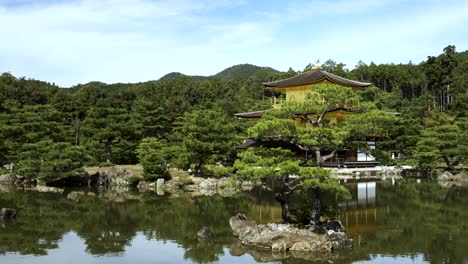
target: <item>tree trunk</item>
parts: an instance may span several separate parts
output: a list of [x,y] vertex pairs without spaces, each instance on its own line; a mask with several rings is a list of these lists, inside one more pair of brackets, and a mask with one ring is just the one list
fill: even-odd
[[320,223],[321,211],[321,192],[320,188],[315,188],[314,191],[314,197],[315,201],[314,202],[314,206],[312,212],[312,220],[315,224],[319,224]]
[[453,170],[453,164],[448,157],[444,155],[443,158],[449,170]]
[[73,119],[72,124],[74,129],[75,135],[75,144],[76,146],[80,145],[80,137],[81,121],[78,115]]
[[114,161],[112,157],[112,142],[109,140],[107,140],[105,144],[106,154],[106,160],[107,162],[111,162],[114,163]]
[[195,166],[194,171],[195,175],[199,175],[200,173],[200,171],[202,167],[204,164],[204,162],[203,161],[199,161]]
[[324,162],[329,159],[333,157],[336,153],[336,150],[333,150],[330,154],[322,156],[319,147],[314,147],[316,156],[317,165],[320,167],[322,167]]
[[321,163],[321,156],[320,149],[319,147],[315,147],[316,161],[318,166],[319,166],[323,165]]
[[280,202],[281,206],[282,218],[284,223],[288,223],[291,221],[289,211],[289,194],[282,192],[284,193],[277,193],[275,196],[276,200]]

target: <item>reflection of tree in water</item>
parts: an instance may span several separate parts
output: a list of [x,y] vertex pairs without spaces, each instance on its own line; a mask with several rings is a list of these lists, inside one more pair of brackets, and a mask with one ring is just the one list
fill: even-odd
[[0,227],[0,255],[9,252],[17,252],[20,254],[46,255],[48,250],[53,249],[58,247],[58,242],[68,230],[65,223],[55,219],[63,219],[67,212],[60,209],[66,207],[67,201],[59,200],[54,205],[55,210],[49,210],[51,198],[57,196],[53,194],[40,194],[36,200],[33,196],[20,192],[14,193],[0,193],[0,207],[11,207],[17,209],[18,213],[16,221],[3,227]]
[[[0,207],[12,207],[18,209],[18,218],[16,223],[9,225],[0,232],[0,253],[15,252],[26,254],[45,255],[49,249],[57,248],[57,244],[64,234],[72,230],[83,239],[89,253],[95,255],[124,252],[125,248],[140,231],[149,239],[168,240],[176,242],[186,250],[185,257],[201,263],[216,261],[223,252],[223,247],[231,243],[233,239],[228,220],[232,215],[248,207],[248,199],[244,198],[200,197],[194,198],[189,197],[173,198],[161,197],[151,194],[146,194],[139,196],[139,200],[128,200],[123,203],[117,203],[91,196],[83,196],[78,203],[65,198],[63,194],[28,192],[19,192],[15,193],[0,193]],[[208,226],[214,234],[213,238],[202,242],[197,239],[197,232],[204,226]]]
[[[138,195],[136,199],[118,203],[91,196],[82,197],[79,202],[71,201],[61,194],[30,192],[18,192],[14,193],[0,193],[0,207],[16,208],[18,212],[17,221],[0,229],[0,253],[15,252],[26,254],[45,255],[49,249],[56,248],[63,235],[74,230],[84,241],[90,254],[96,255],[122,253],[140,231],[146,238],[175,242],[185,249],[185,258],[199,263],[216,262],[224,254],[223,249],[228,248],[237,255],[250,254],[256,259],[272,261],[276,259],[283,263],[305,263],[304,257],[291,255],[281,256],[266,252],[259,252],[236,247],[237,240],[233,237],[228,221],[231,216],[239,212],[244,213],[251,219],[265,219],[280,215],[277,211],[278,205],[272,202],[271,194],[261,194],[242,196],[232,198],[212,197],[195,197],[183,196],[178,198],[160,197],[153,194]],[[468,257],[466,250],[468,244],[466,227],[468,196],[467,187],[453,187],[447,190],[434,183],[405,183],[394,186],[388,183],[379,184],[375,205],[378,208],[386,208],[385,214],[377,213],[376,223],[387,226],[387,229],[361,234],[359,238],[355,237],[356,245],[351,255],[332,260],[336,263],[349,263],[355,260],[369,259],[374,254],[398,255],[410,253],[422,253],[426,259],[434,263],[463,263]],[[207,240],[198,240],[196,233],[204,226],[210,227],[215,236]],[[308,257],[308,261],[316,261]]]
[[[185,249],[185,257],[201,263],[212,262],[218,260],[218,256],[223,255],[223,247],[230,243],[233,239],[231,230],[228,223],[230,217],[247,206],[247,200],[236,198],[224,198],[217,196],[211,197],[195,197],[197,198],[184,197],[164,200],[164,208],[155,207],[146,211],[151,220],[145,228],[155,230],[157,239],[164,240],[174,240]],[[197,232],[204,226],[208,226],[215,236],[207,240],[197,240]]]
[[457,187],[449,189],[445,189],[435,183],[421,183],[407,182],[393,186],[389,183],[380,184],[377,194],[377,207],[387,207],[386,214],[377,218],[379,223],[388,226],[387,230],[382,230],[360,236],[355,240],[357,244],[353,254],[364,259],[371,254],[401,255],[410,252],[415,253],[422,253],[426,259],[433,263],[463,263],[468,257],[466,250],[468,246],[466,223],[468,212],[466,208],[468,201],[468,187]]

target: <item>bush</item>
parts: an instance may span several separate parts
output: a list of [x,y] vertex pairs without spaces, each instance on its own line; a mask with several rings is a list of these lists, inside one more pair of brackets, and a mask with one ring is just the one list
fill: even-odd
[[130,186],[136,187],[138,184],[142,179],[142,178],[136,176],[132,176],[128,178],[128,182]]
[[163,145],[157,138],[144,138],[138,147],[137,151],[140,162],[143,167],[144,171],[143,175],[144,179],[150,181],[154,181],[159,178],[168,177],[168,172],[166,163],[165,158],[162,151]]

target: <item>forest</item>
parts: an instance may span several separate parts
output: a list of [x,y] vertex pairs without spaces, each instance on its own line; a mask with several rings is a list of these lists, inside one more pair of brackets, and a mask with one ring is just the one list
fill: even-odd
[[[433,56],[418,64],[380,64],[359,62],[351,71],[343,64],[330,59],[319,65],[308,64],[303,70],[290,69],[286,72],[247,64],[234,66],[212,76],[189,76],[178,73],[171,73],[155,81],[110,84],[94,82],[63,88],[47,82],[14,76],[8,72],[0,74],[0,163],[2,172],[6,172],[5,165],[13,164],[12,172],[30,178],[55,179],[83,172],[83,166],[103,166],[113,164],[142,164],[145,169],[145,178],[149,180],[164,177],[167,168],[191,169],[197,172],[216,173],[215,167],[232,166],[236,160],[236,148],[248,135],[249,128],[255,124],[235,119],[235,113],[270,109],[273,92],[263,89],[262,83],[291,77],[317,66],[333,74],[354,80],[373,83],[372,87],[359,93],[359,100],[372,103],[379,110],[399,115],[388,129],[386,139],[380,142],[374,154],[383,165],[408,165],[426,171],[440,167],[451,170],[458,168],[467,160],[468,124],[467,110],[468,98],[468,51],[457,52],[455,46],[450,45],[444,48],[441,54]],[[397,153],[397,159],[392,159],[392,153]]]

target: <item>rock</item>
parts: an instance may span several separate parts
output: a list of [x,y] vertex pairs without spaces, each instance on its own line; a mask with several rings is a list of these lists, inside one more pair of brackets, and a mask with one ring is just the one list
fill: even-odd
[[239,193],[238,189],[232,186],[227,186],[218,190],[218,194],[223,197],[231,197]]
[[273,242],[272,247],[272,251],[285,251],[283,252],[287,251],[288,247],[286,242],[285,241],[282,241],[278,242]]
[[109,191],[119,193],[126,193],[130,190],[130,186],[128,185],[112,185]]
[[[242,214],[238,214],[230,218],[229,222],[235,236],[237,236],[244,245],[255,246],[255,247],[268,248],[275,252],[297,251],[302,252],[331,252],[336,249],[352,248],[352,240],[345,232],[329,230],[323,234],[318,234],[306,229],[289,224],[277,224],[257,225],[255,221],[250,221]],[[324,229],[328,227],[340,230],[342,226],[338,221],[331,221],[328,225],[323,223]]]
[[15,209],[7,208],[1,208],[0,211],[0,219],[5,220],[12,219],[16,218],[16,211]]
[[254,182],[250,181],[242,181],[241,184],[241,190],[244,191],[251,191],[254,187],[255,186]]
[[31,188],[36,184],[36,180],[27,178],[25,178],[22,182],[21,184],[25,187],[23,188]]
[[123,178],[112,178],[111,181],[111,185],[114,186],[128,186],[129,184],[128,180]]
[[191,183],[196,185],[200,185],[202,182],[206,180],[206,179],[202,177],[190,176],[188,180]]
[[444,172],[439,175],[438,174],[437,180],[440,181],[449,181],[453,180],[453,174],[447,171],[444,171]]
[[94,184],[101,187],[106,188],[110,186],[127,186],[130,184],[128,179],[134,176],[134,174],[128,171],[124,168],[121,166],[115,165],[117,166],[113,166],[107,170],[103,171],[100,171],[93,175],[93,178],[97,178],[92,180],[93,184]]
[[205,226],[203,227],[198,231],[197,236],[200,238],[209,238],[213,236],[213,234],[209,228]]
[[322,224],[324,225],[326,230],[330,231],[339,232],[346,232],[345,228],[339,220],[327,220]]
[[239,236],[241,232],[242,232],[247,228],[253,228],[257,226],[256,222],[254,221],[248,221],[245,215],[240,213],[230,218],[229,221],[230,226],[233,231],[233,235],[235,236]]
[[0,175],[0,183],[3,184],[14,184],[17,179],[17,176],[14,174],[9,173],[9,174]]
[[137,186],[138,190],[141,192],[151,191],[155,189],[156,184],[153,182],[154,183],[149,183],[145,181],[140,181],[138,185]]
[[78,202],[81,198],[82,195],[83,197],[83,194],[79,192],[71,192],[67,195],[67,199],[69,199],[73,201]]
[[38,185],[33,189],[39,192],[43,192],[58,193],[63,193],[63,189],[58,188],[54,187],[50,187],[42,185]]
[[165,182],[164,178],[158,178],[156,182],[156,188],[159,189],[164,190],[164,186]]
[[459,173],[454,175],[451,172],[445,171],[438,175],[437,180],[440,181],[449,181],[464,182],[468,182],[468,175],[463,171]]
[[318,224],[312,223],[309,228],[309,230],[317,234],[325,234],[329,231],[340,232],[346,232],[345,228],[340,221],[336,220],[327,220],[324,222],[322,222]]
[[171,193],[174,193],[180,190],[178,189],[180,188],[178,183],[171,180],[166,183],[165,183],[164,187],[164,191]]
[[199,191],[200,188],[199,185],[193,184],[187,184],[189,185],[184,185],[183,188],[184,191],[189,192],[195,192]]
[[468,182],[468,176],[465,172],[461,172],[459,173],[454,175],[453,178],[455,181],[464,182]]
[[16,185],[12,184],[4,184],[0,183],[0,192],[15,192],[16,190]]
[[105,198],[113,202],[120,203],[122,203],[126,201],[129,197],[128,193],[120,193],[112,192],[108,192],[104,194],[101,197]]
[[212,195],[216,193],[217,189],[217,184],[216,180],[212,179],[207,179],[205,180],[199,184],[199,189],[202,194],[208,195]]

